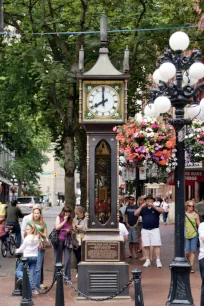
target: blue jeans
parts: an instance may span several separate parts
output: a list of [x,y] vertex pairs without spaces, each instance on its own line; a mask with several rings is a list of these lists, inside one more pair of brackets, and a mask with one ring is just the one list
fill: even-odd
[[[34,275],[36,267],[37,259],[37,257],[28,257],[29,275],[30,273],[29,277],[30,283],[30,288],[31,290],[34,289],[35,285],[34,287]],[[16,270],[16,275],[18,279],[21,278],[23,278],[23,265],[24,267],[22,260],[18,265],[17,269]]]
[[46,250],[40,250],[39,248],[38,253],[37,262],[35,272],[34,281],[37,288],[40,288],[41,280],[41,270],[43,262],[45,251]]
[[15,230],[16,240],[16,247],[19,248],[21,244],[21,231],[20,226],[18,222],[6,222],[6,225],[13,226],[14,226]]
[[168,212],[164,212],[163,215],[163,222],[166,223],[167,222]]
[[190,239],[186,239],[186,252],[191,252],[195,253],[197,250],[198,237],[196,234],[196,236]]

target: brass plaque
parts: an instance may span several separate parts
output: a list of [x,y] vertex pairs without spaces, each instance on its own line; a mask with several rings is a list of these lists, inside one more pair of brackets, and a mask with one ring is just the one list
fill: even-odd
[[88,261],[119,261],[120,257],[120,246],[119,242],[111,242],[107,241],[101,242],[95,241],[87,242],[89,241],[85,242],[85,260]]

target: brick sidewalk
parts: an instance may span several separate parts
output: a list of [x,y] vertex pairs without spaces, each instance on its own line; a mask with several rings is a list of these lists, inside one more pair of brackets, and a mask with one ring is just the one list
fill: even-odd
[[[136,267],[142,269],[142,284],[145,306],[164,306],[166,302],[168,294],[170,281],[170,271],[168,267],[173,258],[174,241],[173,243],[174,235],[174,225],[169,225],[165,226],[161,225],[161,229],[163,245],[162,250],[162,258],[163,268],[161,269],[156,268],[154,260],[152,267],[148,268],[142,268],[142,263],[136,259],[127,259],[130,265],[130,279],[131,277],[131,271]],[[0,278],[0,306],[16,306],[20,304],[21,298],[17,297],[11,297],[11,294],[14,288],[14,276]],[[191,287],[195,306],[200,306],[200,289],[201,283],[197,260],[196,259],[195,270],[195,274],[191,274]],[[64,286],[65,298],[65,305],[87,305],[100,306],[106,302],[100,302],[80,301],[76,299],[76,293],[66,285]],[[56,287],[54,284],[54,288],[46,295],[38,295],[33,297],[34,306],[55,306],[55,293]],[[45,279],[44,283],[49,285],[51,283],[53,272],[53,254],[52,249],[46,252],[45,263]],[[134,287],[133,283],[130,287],[130,296],[132,300],[128,301],[112,300],[107,303],[119,306],[124,306],[124,302],[131,306],[135,306],[134,297]],[[72,271],[72,281],[75,286],[77,286],[77,281],[75,277],[76,272]]]

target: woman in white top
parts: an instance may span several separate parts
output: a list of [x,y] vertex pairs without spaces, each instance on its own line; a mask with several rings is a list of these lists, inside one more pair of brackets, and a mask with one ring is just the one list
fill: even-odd
[[164,210],[163,217],[163,222],[166,226],[167,222],[167,219],[169,211],[169,199],[167,198],[162,202],[161,206]]
[[[27,235],[24,240],[21,246],[17,249],[16,250],[16,254],[21,253],[23,253],[23,257],[26,257],[28,260],[29,272],[30,284],[30,288],[33,293],[37,293],[34,287],[34,274],[36,267],[38,255],[39,242],[39,238],[38,231],[35,225],[31,224],[30,224],[26,226],[26,230],[25,230]],[[23,262],[20,262],[16,270],[16,277],[17,275],[19,285],[23,284],[22,283],[23,271]]]

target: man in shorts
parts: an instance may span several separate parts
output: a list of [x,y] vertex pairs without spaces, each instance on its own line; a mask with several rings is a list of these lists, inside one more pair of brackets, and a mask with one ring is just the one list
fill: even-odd
[[135,203],[135,197],[132,195],[130,195],[129,198],[129,204],[126,209],[125,213],[126,217],[126,225],[129,233],[128,237],[129,247],[129,253],[130,253],[129,257],[132,258],[133,256],[133,248],[135,252],[135,256],[133,257],[137,258],[138,246],[138,233],[136,229],[137,224],[138,220],[138,216],[137,218],[134,214],[138,207]]
[[161,240],[159,226],[159,222],[160,214],[164,212],[163,208],[159,207],[155,207],[153,204],[155,200],[152,196],[153,195],[148,195],[145,199],[146,202],[139,207],[135,212],[135,216],[142,216],[142,221],[143,221],[141,234],[142,240],[142,244],[144,248],[146,261],[145,262],[143,266],[143,267],[147,267],[151,266],[150,255],[150,247],[153,246],[155,250],[156,258],[156,264],[158,268],[162,268],[162,264],[160,258]]

